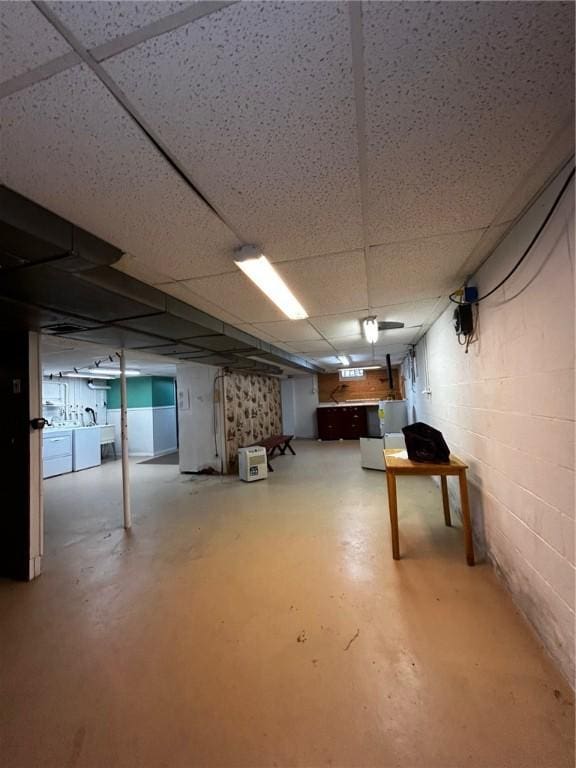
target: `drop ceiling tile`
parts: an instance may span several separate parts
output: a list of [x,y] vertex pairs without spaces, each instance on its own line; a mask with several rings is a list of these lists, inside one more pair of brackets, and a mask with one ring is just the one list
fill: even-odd
[[325,366],[342,367],[341,364],[336,355],[323,355],[319,356],[314,356],[312,359],[320,365]]
[[368,283],[371,306],[383,306],[418,299],[425,299],[446,294],[457,287],[462,267],[482,235],[482,230],[473,231],[401,243],[371,247],[368,254]]
[[300,353],[305,355],[310,354],[329,354],[335,352],[329,342],[319,339],[320,340],[300,341],[287,345],[293,352]]
[[69,46],[31,2],[0,2],[0,82],[9,80],[71,51]]
[[393,329],[380,331],[378,341],[374,346],[376,350],[398,343],[411,344],[416,337],[421,333],[421,326],[417,326],[415,327],[400,329]]
[[375,315],[379,321],[390,321],[403,322],[407,328],[424,324],[428,319],[435,309],[441,299],[438,297],[423,300],[372,308],[370,313]]
[[158,285],[164,283],[170,282],[170,276],[157,271],[143,262],[142,260],[129,254],[123,254],[119,261],[112,265],[114,268],[126,274],[150,285]]
[[337,351],[338,354],[346,354],[350,351],[355,350],[370,350],[371,346],[363,337],[360,333],[355,335],[342,337],[337,337],[328,339],[333,348]]
[[[363,22],[365,62],[369,241],[373,244],[488,226],[513,192],[523,181],[546,147],[569,121],[573,110],[574,4],[543,2],[517,3],[372,2],[363,4]],[[573,130],[562,134],[562,150],[554,149],[560,160],[572,154]],[[534,184],[536,190],[547,178],[542,175]],[[509,219],[519,210],[508,211]]]
[[393,331],[381,332],[378,344],[373,346],[365,341],[364,337],[356,336],[329,339],[330,345],[340,354],[357,356],[358,355],[370,358],[374,355],[379,356],[385,355],[389,348],[396,347],[403,349],[408,347],[421,332],[421,328],[414,328],[410,329],[398,329]]
[[348,9],[344,3],[306,2],[238,3],[208,17],[145,42],[106,61],[105,67],[188,169],[207,197],[215,202],[248,242],[260,243],[271,260],[300,257],[362,247],[362,234],[355,116]]
[[358,335],[361,331],[361,319],[373,313],[367,307],[358,311],[347,313],[314,317],[310,317],[310,322],[322,334],[327,337],[340,337]]
[[148,0],[141,0],[134,2],[107,0],[88,0],[84,1],[54,0],[47,3],[51,8],[88,49],[118,37],[133,32],[164,17],[182,10],[189,6],[191,2],[175,2],[171,0],[154,1]]
[[219,263],[221,269],[230,265],[229,254],[237,242],[230,232],[168,165],[98,79],[82,64],[1,100],[0,107],[3,131],[0,153],[3,180],[6,185],[140,259],[146,267],[175,279],[211,269]]
[[315,316],[355,310],[368,305],[367,285],[364,255],[362,251],[350,252],[276,264],[276,268],[310,316]]
[[237,268],[234,272],[184,281],[183,285],[216,305],[225,305],[227,309],[246,323],[259,323],[285,319],[285,315]]
[[263,330],[261,326],[257,326],[253,324],[248,323],[236,322],[235,327],[244,332],[257,337],[263,340],[274,344],[279,347],[278,339]]
[[276,339],[285,342],[295,342],[305,340],[313,340],[320,339],[321,335],[309,324],[307,320],[285,320],[272,323],[256,324],[255,328],[263,331],[267,334]]
[[390,354],[392,362],[400,362],[406,355],[410,345],[396,344],[378,350],[378,351],[355,352],[350,355],[352,364],[355,365],[369,365],[380,364],[385,365],[386,359],[386,354]]
[[240,318],[228,312],[219,305],[208,300],[205,296],[201,296],[193,291],[183,283],[174,282],[170,283],[164,283],[156,287],[162,291],[190,305],[231,325],[238,327],[241,322]]

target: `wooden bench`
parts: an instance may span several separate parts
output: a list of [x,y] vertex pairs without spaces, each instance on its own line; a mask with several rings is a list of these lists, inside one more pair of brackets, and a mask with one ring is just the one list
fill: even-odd
[[293,454],[291,455],[296,455],[290,443],[295,435],[274,435],[254,443],[249,447],[256,446],[260,446],[266,448],[268,469],[271,473],[274,471],[270,462],[275,455],[277,448],[280,452],[280,455],[285,455],[287,449]]

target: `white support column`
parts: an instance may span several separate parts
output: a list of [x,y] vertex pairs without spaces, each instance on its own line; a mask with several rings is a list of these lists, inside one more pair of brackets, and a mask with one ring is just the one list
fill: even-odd
[[[29,580],[38,577],[41,572],[43,549],[43,492],[42,469],[42,429],[30,429],[30,436],[29,515],[30,542],[29,547]],[[40,346],[40,335],[35,332],[30,332],[28,352],[29,356],[29,410],[31,417],[42,417],[42,388]]]
[[125,529],[130,529],[132,524],[130,501],[128,442],[128,426],[127,403],[127,396],[125,351],[123,349],[120,354],[120,367],[121,375],[120,379],[121,387],[121,438],[122,460],[123,511]]

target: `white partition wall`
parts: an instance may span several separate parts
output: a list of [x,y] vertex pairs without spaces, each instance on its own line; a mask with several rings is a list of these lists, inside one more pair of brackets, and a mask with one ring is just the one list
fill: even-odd
[[180,472],[197,472],[210,468],[220,472],[226,469],[226,458],[224,454],[224,429],[220,379],[216,379],[219,374],[219,368],[191,363],[187,364],[178,364],[177,375],[177,401],[178,407]]

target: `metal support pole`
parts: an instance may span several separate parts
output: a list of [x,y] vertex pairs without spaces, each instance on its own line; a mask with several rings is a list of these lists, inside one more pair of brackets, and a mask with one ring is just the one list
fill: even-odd
[[127,398],[125,350],[122,350],[120,354],[121,412],[121,436],[122,458],[123,507],[124,525],[125,529],[130,529],[132,523],[131,516],[130,497],[129,474],[128,439]]

